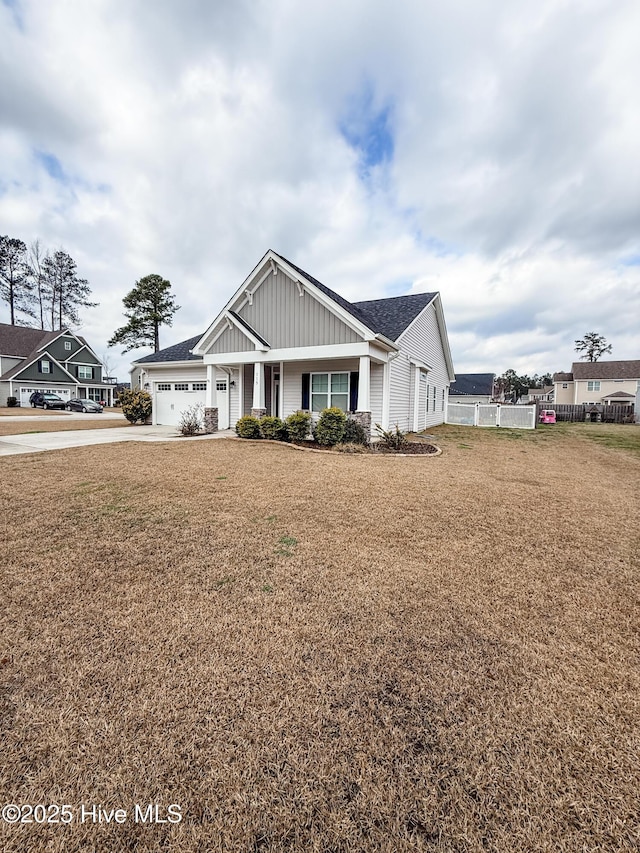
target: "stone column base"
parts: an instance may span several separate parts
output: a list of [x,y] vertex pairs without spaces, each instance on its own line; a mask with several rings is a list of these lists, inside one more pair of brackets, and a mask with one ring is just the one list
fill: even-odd
[[356,411],[350,415],[351,418],[362,426],[367,436],[371,437],[371,432],[372,420],[370,411]]
[[214,433],[218,431],[218,408],[204,408],[204,431],[208,434]]
[[266,416],[267,412],[266,408],[251,408],[251,417],[259,419]]

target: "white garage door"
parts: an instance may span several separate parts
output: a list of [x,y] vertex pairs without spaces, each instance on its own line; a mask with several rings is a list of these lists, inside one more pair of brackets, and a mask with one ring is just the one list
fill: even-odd
[[52,393],[57,395],[66,402],[70,397],[70,390],[68,389],[51,388],[43,387],[32,387],[28,388],[20,387],[20,407],[27,407],[30,405],[29,398],[34,391],[40,391],[46,393]]
[[[155,386],[156,423],[160,425],[179,425],[182,412],[194,405],[199,403],[204,407],[206,400],[206,382],[158,382]],[[228,429],[227,380],[216,382],[219,425],[219,429]]]

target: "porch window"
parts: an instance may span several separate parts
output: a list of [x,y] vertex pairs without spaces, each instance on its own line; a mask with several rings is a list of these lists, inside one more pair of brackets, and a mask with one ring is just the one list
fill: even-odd
[[343,412],[348,412],[349,400],[349,372],[337,373],[327,372],[329,373],[311,373],[311,412],[318,413],[328,407],[339,407]]

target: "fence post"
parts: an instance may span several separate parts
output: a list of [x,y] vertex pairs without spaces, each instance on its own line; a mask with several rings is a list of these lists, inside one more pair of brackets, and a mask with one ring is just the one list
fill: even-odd
[[499,403],[496,408],[496,427],[500,427],[501,423],[500,424],[500,419],[501,407]]
[[479,403],[477,402],[475,403],[474,414],[474,426],[478,427],[479,419]]

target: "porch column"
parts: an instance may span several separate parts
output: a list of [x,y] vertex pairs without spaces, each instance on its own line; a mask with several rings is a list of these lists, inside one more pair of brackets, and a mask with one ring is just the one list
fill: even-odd
[[218,431],[218,425],[217,391],[216,386],[216,369],[215,365],[207,364],[207,386],[205,398],[204,421],[204,431],[209,434]]
[[355,415],[355,419],[364,427],[367,436],[371,436],[371,416],[370,393],[370,356],[361,356],[359,359],[359,367],[358,390],[357,409]]
[[278,408],[278,412],[277,414],[280,419],[284,421],[284,362],[281,361],[279,367],[279,373],[280,377],[279,386]]
[[254,362],[254,374],[253,395],[251,415],[258,418],[266,415],[265,400],[264,365],[260,362]]

